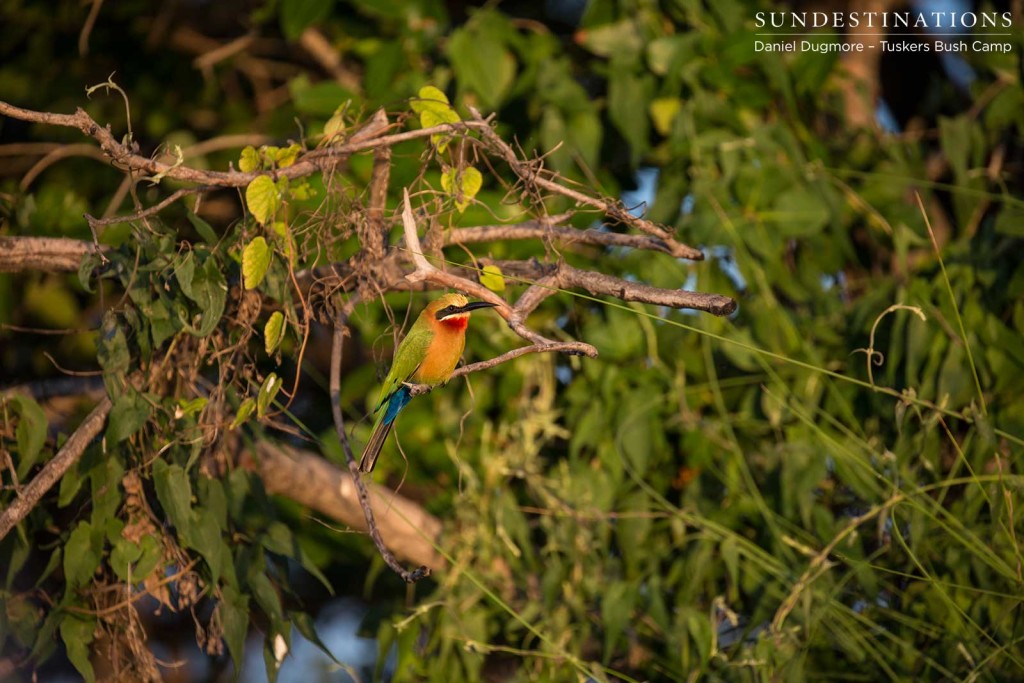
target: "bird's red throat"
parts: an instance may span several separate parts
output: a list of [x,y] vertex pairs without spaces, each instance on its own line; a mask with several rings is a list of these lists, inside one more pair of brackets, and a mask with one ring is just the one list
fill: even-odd
[[448,329],[454,331],[463,331],[467,328],[469,320],[469,315],[464,316],[452,317],[439,321]]

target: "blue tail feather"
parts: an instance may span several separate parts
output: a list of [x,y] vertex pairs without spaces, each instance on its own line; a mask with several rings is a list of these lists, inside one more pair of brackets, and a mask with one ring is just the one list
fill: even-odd
[[400,412],[410,401],[412,397],[410,388],[403,383],[395,392],[391,397],[388,403],[383,422],[387,426],[394,422]]

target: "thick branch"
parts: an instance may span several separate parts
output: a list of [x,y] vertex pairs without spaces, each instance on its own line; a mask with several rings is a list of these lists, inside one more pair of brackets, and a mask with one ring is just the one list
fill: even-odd
[[[258,471],[268,492],[286,497],[354,528],[365,531],[367,527],[364,513],[360,505],[357,487],[352,474],[333,465],[317,454],[280,445],[261,443],[258,448],[259,456]],[[445,562],[426,538],[438,539],[442,528],[441,522],[413,501],[370,482],[367,486],[381,533],[388,538],[397,555],[407,560],[434,570],[442,567]]]
[[76,272],[83,258],[96,250],[95,245],[85,241],[67,238],[21,237],[0,237],[0,272],[17,272],[29,270],[36,270],[52,272]]
[[244,187],[259,175],[269,175],[274,178],[285,177],[290,179],[308,176],[355,153],[394,145],[404,141],[460,131],[488,128],[490,124],[470,121],[441,125],[384,136],[387,126],[381,127],[371,120],[370,125],[353,134],[346,142],[302,154],[296,163],[284,169],[271,172],[225,172],[201,170],[181,165],[170,165],[154,159],[142,156],[116,139],[108,127],[102,127],[80,108],[72,115],[26,110],[0,100],[0,114],[21,120],[78,129],[98,142],[104,153],[114,162],[137,172],[187,182],[225,187]]
[[722,295],[678,290],[663,289],[640,283],[625,280],[597,272],[581,270],[563,263],[558,266],[556,278],[566,287],[576,287],[584,289],[595,295],[609,295],[624,301],[632,301],[676,308],[684,308],[703,311],[720,316],[726,316],[735,312],[737,305],[734,299]]
[[[699,310],[721,316],[731,315],[736,309],[736,301],[726,296],[675,289],[658,288],[592,271],[581,270],[566,264],[545,264],[538,261],[496,261],[507,278],[535,283],[519,299],[514,308],[494,293],[472,280],[479,274],[471,269],[438,270],[421,255],[418,237],[414,229],[405,231],[406,249],[416,269],[390,289],[455,288],[496,304],[499,314],[512,325],[515,320],[520,327],[514,331],[525,330],[524,338],[536,344],[554,343],[521,326],[522,320],[545,298],[562,289],[577,287],[596,295],[607,295],[625,300],[684,309]],[[95,246],[89,242],[64,238],[0,237],[0,272],[35,270],[54,272],[76,272],[83,256],[93,252]],[[318,269],[312,274],[330,287],[340,286],[351,268],[344,263],[328,268]]]
[[112,406],[109,397],[104,397],[78,427],[60,450],[43,468],[32,481],[21,489],[18,495],[0,515],[0,541],[4,538],[11,529],[24,519],[53,485],[58,482],[71,466],[76,463],[90,443],[102,430]]
[[620,246],[662,252],[678,258],[693,258],[691,249],[674,241],[666,241],[657,237],[616,233],[590,229],[579,229],[561,226],[554,226],[544,221],[535,220],[519,224],[460,228],[449,231],[445,237],[445,245],[462,245],[471,243],[526,239],[551,239],[569,244],[578,243],[599,246]]

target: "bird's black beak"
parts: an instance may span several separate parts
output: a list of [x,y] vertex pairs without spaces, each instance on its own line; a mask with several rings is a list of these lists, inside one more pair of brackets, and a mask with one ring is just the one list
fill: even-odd
[[468,312],[479,309],[485,308],[496,307],[497,304],[482,301],[478,301],[469,303],[458,310],[461,312]]
[[436,316],[437,320],[442,320],[450,316],[464,313],[468,313],[474,310],[491,307],[495,307],[497,304],[487,302],[479,301],[477,302],[472,302],[460,307],[456,306],[449,306],[437,312]]

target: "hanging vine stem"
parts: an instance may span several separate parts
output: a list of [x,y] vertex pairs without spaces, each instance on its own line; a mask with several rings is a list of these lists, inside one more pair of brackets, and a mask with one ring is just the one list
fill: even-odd
[[868,347],[855,349],[852,353],[862,352],[866,354],[866,369],[869,382],[873,389],[875,385],[872,366],[881,366],[884,362],[884,354],[876,350],[874,346],[876,330],[882,319],[888,314],[898,310],[907,310],[913,312],[923,321],[927,321],[927,318],[921,308],[916,306],[901,304],[893,304],[883,311],[875,320],[870,331]]

